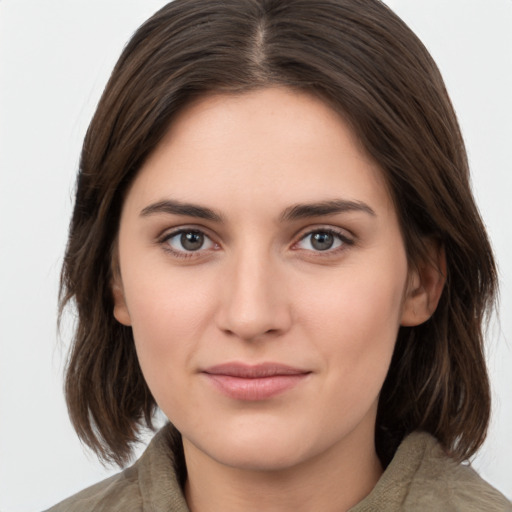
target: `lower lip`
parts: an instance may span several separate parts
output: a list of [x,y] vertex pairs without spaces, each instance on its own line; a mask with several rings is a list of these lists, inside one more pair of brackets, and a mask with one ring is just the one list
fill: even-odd
[[205,374],[218,390],[233,399],[249,401],[256,401],[268,399],[278,395],[294,387],[306,378],[310,374],[277,375],[259,378],[243,378],[226,375],[210,374]]

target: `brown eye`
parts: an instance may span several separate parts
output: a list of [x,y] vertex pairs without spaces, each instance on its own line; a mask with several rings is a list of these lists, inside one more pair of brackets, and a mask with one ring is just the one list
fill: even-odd
[[352,240],[343,234],[330,229],[318,229],[308,233],[301,238],[295,247],[302,250],[306,250],[314,252],[333,252],[337,249],[342,248],[345,246],[353,245],[353,240]]
[[190,232],[185,232],[181,234],[180,238],[180,242],[183,248],[189,251],[196,251],[202,248],[204,241],[205,236],[201,233],[196,231],[192,231]]
[[204,233],[202,231],[190,229],[182,229],[168,235],[163,241],[163,243],[167,244],[172,251],[177,254],[183,254],[201,251],[211,249],[215,247],[215,243]]
[[324,232],[317,232],[312,234],[310,242],[312,247],[318,251],[322,251],[330,249],[334,244],[335,239],[332,233]]

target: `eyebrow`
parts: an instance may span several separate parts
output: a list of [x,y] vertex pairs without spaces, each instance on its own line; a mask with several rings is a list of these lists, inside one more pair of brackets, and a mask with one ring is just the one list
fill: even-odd
[[[284,222],[298,220],[306,218],[333,215],[346,212],[357,211],[366,213],[372,216],[376,216],[374,210],[364,202],[339,199],[312,203],[296,204],[285,209],[280,216],[280,220]],[[212,209],[194,204],[169,199],[154,203],[146,207],[142,210],[140,215],[144,217],[160,213],[186,216],[204,219],[215,222],[223,222],[223,216]]]
[[222,222],[222,215],[209,208],[197,205],[182,202],[175,200],[163,200],[145,207],[140,214],[143,217],[161,213],[186,216],[194,217],[217,222]]
[[360,201],[355,201],[339,199],[335,200],[329,200],[316,203],[298,204],[292,206],[285,209],[281,216],[281,221],[289,221],[298,220],[306,218],[339,214],[340,213],[356,211],[366,213],[372,216],[376,216],[375,212],[370,206],[365,203]]

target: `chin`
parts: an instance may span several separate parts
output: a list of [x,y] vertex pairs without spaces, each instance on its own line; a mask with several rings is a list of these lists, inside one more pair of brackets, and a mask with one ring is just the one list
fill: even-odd
[[278,450],[271,442],[263,447],[261,445],[251,446],[247,446],[231,445],[224,450],[217,450],[210,455],[218,462],[226,466],[246,471],[263,472],[275,472],[284,471],[297,466],[308,457],[297,449],[297,445],[292,450],[281,446]]
[[218,433],[210,432],[208,436],[201,435],[199,443],[195,443],[193,439],[189,439],[194,447],[211,459],[226,466],[248,471],[265,472],[285,471],[313,458],[328,449],[329,441],[324,438],[318,439],[297,426],[293,429],[287,428],[278,428],[274,425],[258,426],[254,425],[250,428],[231,430],[222,428]]

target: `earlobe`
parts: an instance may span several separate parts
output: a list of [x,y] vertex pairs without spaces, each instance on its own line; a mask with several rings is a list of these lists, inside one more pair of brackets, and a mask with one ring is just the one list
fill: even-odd
[[411,270],[406,291],[402,311],[401,326],[416,326],[422,324],[430,318],[436,309],[442,293],[446,279],[446,260],[444,248],[434,241],[428,241],[427,253],[425,260],[419,263],[415,268]]
[[113,314],[116,320],[120,323],[126,326],[131,326],[131,320],[129,312],[127,307],[122,284],[119,277],[116,277],[112,285],[112,292],[114,301],[114,305]]

